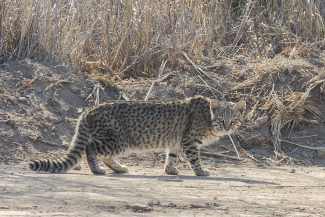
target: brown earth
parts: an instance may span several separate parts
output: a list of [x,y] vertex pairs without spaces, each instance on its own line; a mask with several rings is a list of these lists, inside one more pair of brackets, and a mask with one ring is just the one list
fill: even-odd
[[[149,100],[158,100],[181,99],[197,94],[235,101],[241,98],[247,99],[247,117],[243,126],[232,137],[242,160],[203,156],[203,165],[213,171],[210,177],[195,177],[184,160],[179,164],[180,176],[168,176],[163,173],[164,153],[151,151],[143,154],[120,157],[119,161],[129,166],[130,172],[126,174],[113,174],[108,168],[105,176],[92,175],[84,161],[81,165],[81,171],[74,170],[67,174],[34,173],[25,169],[29,159],[62,156],[74,133],[75,120],[83,109],[94,104],[95,94],[88,98],[96,85],[90,73],[74,72],[63,66],[24,60],[0,65],[0,216],[91,216],[95,215],[112,216],[136,216],[140,215],[157,216],[324,216],[325,210],[324,166],[325,162],[323,152],[300,147],[286,142],[281,142],[281,151],[275,154],[273,150],[274,139],[271,132],[271,123],[274,116],[274,107],[254,110],[257,101],[266,98],[263,94],[256,95],[256,91],[263,88],[268,91],[270,81],[281,99],[290,93],[304,93],[304,85],[320,74],[325,61],[325,52],[316,57],[296,58],[290,59],[280,56],[271,60],[259,60],[244,56],[236,56],[232,58],[204,61],[196,60],[196,64],[203,68],[216,63],[219,67],[205,68],[208,76],[200,75],[206,83],[202,82],[190,63],[184,62],[183,71],[174,73],[154,86]],[[315,148],[325,146],[323,140],[325,132],[322,116],[324,112],[323,93],[323,82],[312,90],[306,101],[306,105],[315,107],[319,112],[305,112],[300,118],[296,125],[282,126],[281,138],[293,143]],[[104,90],[100,89],[100,102],[127,97],[131,100],[144,100],[153,80],[145,78],[123,80],[113,87],[108,83]],[[236,151],[230,139],[226,137],[205,148],[207,152],[223,154],[236,157]],[[262,66],[267,72],[259,81],[243,87],[239,86],[259,74]],[[255,110],[253,117],[248,115]],[[209,89],[207,84],[214,89]]]

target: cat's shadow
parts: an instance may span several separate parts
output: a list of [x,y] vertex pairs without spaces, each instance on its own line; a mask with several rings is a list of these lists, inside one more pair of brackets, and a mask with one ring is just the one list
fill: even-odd
[[[94,176],[99,176],[111,178],[130,179],[130,178],[135,179],[135,178],[150,179],[156,179],[167,182],[183,182],[187,180],[197,180],[218,181],[225,181],[238,182],[242,182],[248,184],[263,184],[276,185],[280,185],[280,184],[272,182],[254,180],[252,179],[230,178],[222,177],[200,176],[175,175],[156,176],[150,175],[134,175],[126,173],[116,173],[112,172],[112,173],[101,174],[91,175]],[[64,173],[65,175],[68,174],[72,174],[82,176],[88,176],[91,174],[83,174],[71,172],[67,172],[69,173]],[[55,175],[61,175],[63,174],[53,173],[39,172],[36,174],[43,175],[41,174],[46,175],[50,174]]]
[[254,180],[250,179],[230,178],[213,177],[207,176],[188,176],[184,175],[172,176],[161,176],[141,175],[123,174],[119,173],[110,173],[105,175],[105,176],[124,179],[122,178],[132,178],[153,179],[157,179],[162,181],[171,182],[183,182],[186,180],[198,180],[219,181],[226,181],[239,182],[243,182],[247,184],[264,184],[275,185],[279,185],[278,183],[262,181]]

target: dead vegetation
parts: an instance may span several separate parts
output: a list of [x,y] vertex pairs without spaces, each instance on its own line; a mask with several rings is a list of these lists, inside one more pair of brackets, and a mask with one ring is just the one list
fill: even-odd
[[54,1],[40,1],[25,0],[21,1],[2,1],[0,11],[1,16],[0,55],[2,63],[14,59],[28,58],[52,61],[71,65],[77,70],[87,71],[94,74],[110,75],[112,79],[124,78],[126,76],[157,75],[159,66],[163,60],[168,60],[168,68],[179,68],[183,53],[189,54],[193,61],[202,60],[210,60],[216,57],[222,57],[239,53],[260,58],[272,58],[278,54],[288,55],[294,52],[303,57],[317,54],[324,43],[325,32],[324,28],[325,6],[322,1],[290,1],[276,0],[268,1],[234,0],[202,1],[204,0],[174,1],[143,0],[127,1],[114,0],[110,1],[66,1],[62,0]]

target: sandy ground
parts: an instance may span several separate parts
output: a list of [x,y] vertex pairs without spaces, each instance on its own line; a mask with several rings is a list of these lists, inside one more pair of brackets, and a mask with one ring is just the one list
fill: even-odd
[[324,168],[316,167],[277,167],[259,168],[253,165],[242,165],[228,164],[214,170],[210,177],[196,177],[189,169],[181,169],[179,176],[164,176],[162,164],[151,168],[146,168],[141,165],[130,168],[130,172],[126,174],[109,173],[105,175],[91,175],[87,167],[78,171],[65,174],[32,173],[21,166],[0,166],[0,216],[7,216],[325,216],[325,177]]

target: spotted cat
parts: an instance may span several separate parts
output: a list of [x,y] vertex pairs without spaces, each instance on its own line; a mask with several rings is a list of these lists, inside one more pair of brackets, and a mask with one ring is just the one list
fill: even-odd
[[175,167],[181,153],[184,152],[186,157],[189,162],[192,169],[197,176],[206,176],[210,175],[210,171],[202,168],[199,152],[200,146],[209,144],[224,135],[228,135],[234,132],[241,124],[241,118],[246,106],[245,100],[237,103],[225,102],[221,102],[201,96],[194,97],[176,101],[151,101],[147,102],[139,101],[118,101],[106,103],[88,108],[79,118],[74,135],[69,150],[63,158],[55,160],[35,160],[29,164],[29,168],[34,171],[44,171],[52,173],[63,173],[69,170],[79,162],[83,154],[86,153],[87,160],[91,171],[95,174],[103,174],[107,171],[99,167],[97,157],[100,157],[104,164],[115,172],[124,173],[128,172],[128,168],[114,160],[113,157],[127,152],[131,152],[137,150],[154,149],[152,150],[167,149],[165,165],[165,173],[172,175],[177,175],[179,170]]

